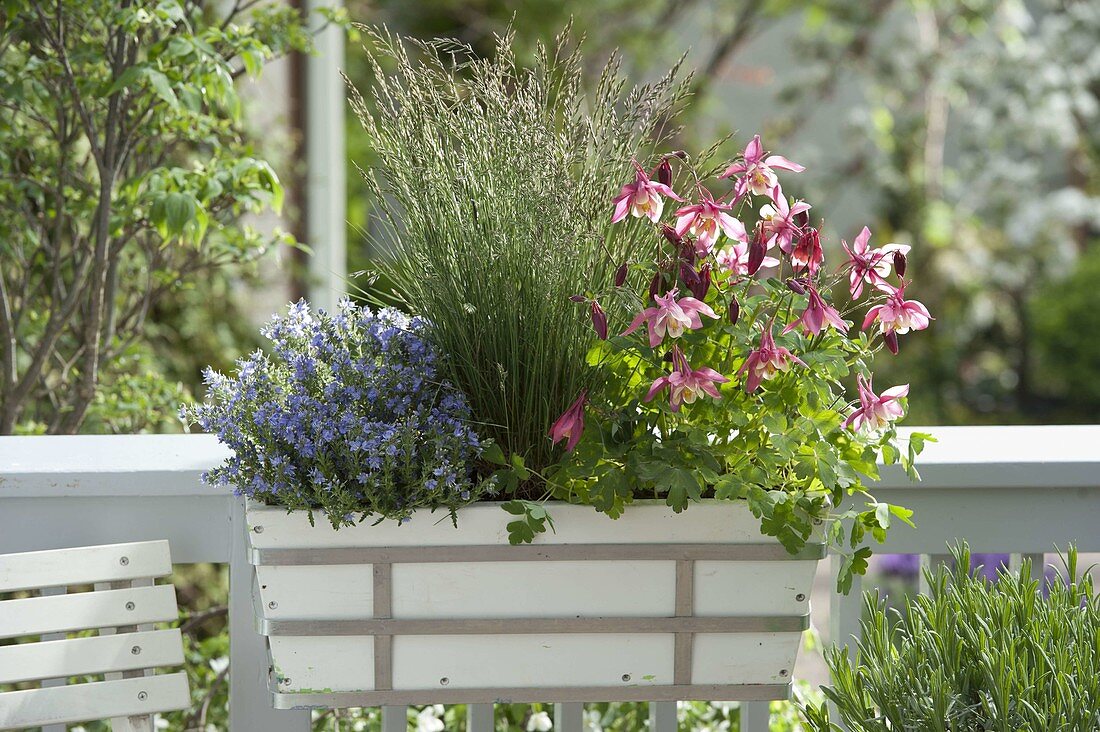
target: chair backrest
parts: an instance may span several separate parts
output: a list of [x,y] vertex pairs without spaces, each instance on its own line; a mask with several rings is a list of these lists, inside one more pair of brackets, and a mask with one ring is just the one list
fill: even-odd
[[[152,714],[189,708],[190,694],[185,672],[155,675],[155,668],[183,664],[182,638],[179,629],[155,630],[152,623],[177,621],[177,605],[173,586],[153,584],[155,579],[172,573],[168,541],[154,541],[4,555],[0,555],[0,593],[32,592],[32,596],[0,601],[0,640],[21,639],[17,643],[0,646],[0,685],[39,683],[37,688],[0,692],[0,729],[6,730],[110,719],[114,732],[152,730]],[[68,684],[71,677],[102,676],[103,680]],[[67,593],[68,587],[93,585],[94,591]],[[97,634],[68,637],[71,632],[97,630]]]

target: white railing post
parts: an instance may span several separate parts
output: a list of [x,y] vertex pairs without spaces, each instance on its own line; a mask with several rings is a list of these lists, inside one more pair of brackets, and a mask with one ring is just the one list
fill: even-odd
[[[306,59],[305,111],[307,183],[305,187],[306,205],[306,244],[313,251],[309,261],[309,292],[312,303],[333,312],[346,291],[346,194],[345,111],[346,89],[341,73],[345,60],[345,42],[343,29],[332,24],[315,35],[316,53]],[[307,0],[306,6],[309,11],[341,4],[332,0]],[[313,22],[321,22],[315,16]]]
[[265,639],[255,631],[255,613],[252,603],[252,569],[249,561],[243,500],[233,501],[232,514],[229,518],[229,530],[233,532],[230,563],[229,613],[230,649],[230,730],[248,732],[309,732],[311,728],[311,716],[309,711],[274,710],[268,684],[270,665]]

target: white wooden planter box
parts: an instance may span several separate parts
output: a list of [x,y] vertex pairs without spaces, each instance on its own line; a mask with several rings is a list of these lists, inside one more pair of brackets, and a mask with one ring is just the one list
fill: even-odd
[[254,594],[260,632],[268,637],[272,664],[271,684],[276,708],[368,706],[391,704],[562,701],[764,700],[786,697],[803,630],[808,626],[810,587],[825,546],[814,543],[796,557],[761,532],[744,503],[706,502],[677,515],[661,502],[634,503],[615,521],[586,506],[552,505],[556,533],[542,534],[531,545],[509,546],[505,526],[512,518],[493,503],[480,504],[461,510],[456,530],[447,515],[424,512],[402,527],[390,522],[332,530],[322,515],[312,527],[305,514],[249,503],[247,516],[256,580]]

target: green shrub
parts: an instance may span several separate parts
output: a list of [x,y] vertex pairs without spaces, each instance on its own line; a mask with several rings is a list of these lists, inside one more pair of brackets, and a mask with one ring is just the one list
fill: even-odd
[[[1046,598],[1026,561],[1020,574],[1003,573],[995,583],[970,572],[970,551],[965,545],[953,552],[957,569],[928,573],[931,594],[910,599],[904,612],[888,611],[879,597],[865,593],[866,618],[861,624],[862,638],[852,660],[845,648],[833,647],[825,653],[833,685],[822,690],[849,731],[862,732],[910,730],[966,732],[982,730],[1029,731],[1100,729],[1100,604],[1094,596],[1091,576],[1079,576],[1076,551],[1071,548],[1065,563],[1067,580],[1053,583]],[[840,730],[824,705],[808,704],[803,710],[811,730],[822,732]]]

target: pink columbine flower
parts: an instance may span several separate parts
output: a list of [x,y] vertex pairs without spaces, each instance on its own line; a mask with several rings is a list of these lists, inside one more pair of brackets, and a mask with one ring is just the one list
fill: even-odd
[[670,405],[673,412],[678,412],[683,404],[693,404],[701,394],[717,399],[722,398],[716,384],[726,383],[730,380],[708,366],[693,370],[678,346],[674,346],[672,351],[673,369],[671,374],[660,377],[653,382],[645,397],[645,401],[651,401],[658,392],[667,386],[670,390]]
[[679,201],[684,201],[670,187],[660,182],[651,180],[643,169],[635,161],[636,175],[636,182],[623,186],[619,195],[614,200],[615,207],[611,223],[617,223],[625,219],[628,213],[637,218],[648,217],[654,224],[658,222],[663,212],[664,202],[663,196]]
[[898,400],[909,393],[909,384],[895,386],[883,392],[881,396],[874,395],[871,379],[865,379],[860,373],[857,377],[860,405],[845,421],[844,426],[856,431],[874,432],[887,426],[893,421],[903,416],[904,410]]
[[860,298],[865,283],[886,291],[891,289],[885,278],[889,275],[891,267],[895,260],[895,253],[900,253],[904,257],[910,250],[910,246],[891,243],[876,249],[871,249],[868,244],[872,233],[865,225],[854,241],[851,248],[842,240],[842,246],[850,259],[844,266],[849,268],[850,292],[853,300]]
[[791,263],[797,269],[807,269],[810,274],[815,274],[824,260],[824,253],[820,241],[820,232],[814,228],[805,228],[790,253]]
[[567,452],[571,452],[575,447],[581,436],[584,426],[584,407],[587,395],[586,389],[582,391],[578,397],[554,423],[551,428],[549,434],[552,439],[552,444],[556,444],[563,439],[567,440],[565,448]]
[[803,166],[778,155],[772,155],[765,157],[759,135],[755,135],[742,152],[742,160],[731,165],[718,177],[726,178],[743,173],[735,187],[735,199],[740,199],[748,189],[755,195],[766,195],[779,184],[773,169],[780,169],[798,173],[806,170]]
[[799,214],[803,214],[811,208],[810,204],[803,201],[797,201],[792,207],[788,204],[779,187],[775,186],[771,191],[772,203],[763,205],[760,210],[761,221],[765,236],[769,237],[769,247],[778,243],[782,251],[789,254],[792,250],[792,241],[800,237],[802,232],[795,219]]
[[769,325],[763,332],[757,349],[752,351],[738,372],[738,375],[748,372],[745,388],[749,392],[755,391],[759,386],[762,380],[770,380],[780,372],[785,372],[790,369],[792,362],[805,366],[807,365],[785,348],[776,346]]
[[718,239],[720,231],[732,240],[745,240],[747,236],[744,225],[728,213],[733,205],[716,202],[707,191],[703,190],[702,198],[699,203],[680,208],[676,213],[677,219],[675,233],[681,237],[688,232],[697,237],[695,245],[696,252],[700,257],[709,254]]
[[808,305],[799,318],[787,325],[781,333],[785,334],[800,326],[807,335],[817,335],[828,325],[832,326],[845,333],[849,330],[849,324],[845,322],[837,310],[825,302],[819,292],[811,285],[807,284],[804,285],[808,298]]
[[904,334],[912,330],[922,330],[928,327],[932,319],[926,307],[918,301],[904,299],[904,286],[896,289],[889,288],[890,294],[885,302],[871,308],[868,312],[862,326],[863,331],[876,322],[884,336],[892,334]]
[[647,308],[637,315],[628,328],[621,335],[628,335],[634,332],[644,321],[647,326],[650,347],[655,347],[661,343],[666,334],[672,338],[678,338],[686,329],[695,330],[702,327],[701,314],[714,319],[718,317],[708,305],[693,297],[687,297],[677,300],[678,288],[674,288],[663,296],[659,295],[654,298],[658,306]]
[[[719,264],[723,269],[737,275],[741,276],[749,274],[749,260],[750,246],[748,242],[737,242],[722,249],[717,253],[716,257]],[[760,268],[777,267],[780,263],[777,258],[765,256],[761,263]]]

